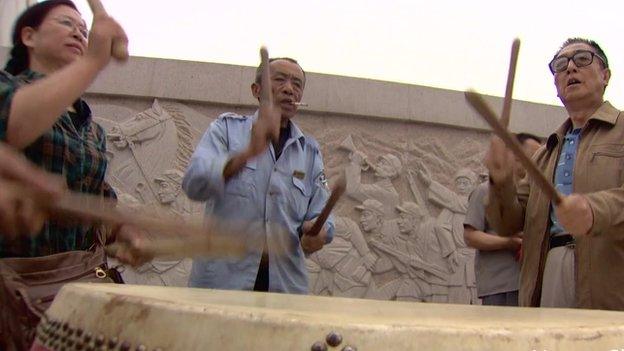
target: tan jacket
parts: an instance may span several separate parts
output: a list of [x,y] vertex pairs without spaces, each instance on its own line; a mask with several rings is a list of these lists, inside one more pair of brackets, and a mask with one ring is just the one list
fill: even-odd
[[[605,101],[602,106],[592,115],[582,130],[574,167],[573,192],[586,195],[593,211],[594,222],[589,235],[576,238],[576,301],[578,307],[595,309],[624,310],[624,114]],[[516,187],[512,184],[497,184],[492,187],[487,212],[488,218],[500,234],[509,235],[524,230],[523,250],[524,254],[520,278],[519,300],[520,306],[539,306],[545,260],[548,249],[549,209],[550,201],[531,179],[525,178]],[[545,146],[539,149],[532,158],[548,179],[553,179],[564,136],[571,126],[569,118],[548,139]]]

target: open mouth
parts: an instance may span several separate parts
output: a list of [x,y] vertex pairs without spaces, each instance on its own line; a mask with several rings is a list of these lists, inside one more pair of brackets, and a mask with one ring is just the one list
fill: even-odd
[[568,80],[567,86],[570,86],[582,83],[577,79],[573,78],[572,78]]

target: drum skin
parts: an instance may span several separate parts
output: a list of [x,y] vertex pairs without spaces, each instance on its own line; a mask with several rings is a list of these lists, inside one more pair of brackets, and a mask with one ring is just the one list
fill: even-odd
[[416,303],[250,292],[166,287],[101,284],[69,284],[64,286],[48,311],[38,331],[37,342],[49,349],[73,349],[80,344],[80,349],[94,349],[96,339],[101,346],[95,349],[126,350],[252,350],[257,351],[326,349],[331,350],[516,350],[520,351],[541,350],[603,350],[607,351],[624,349],[624,312],[537,308],[525,308]]

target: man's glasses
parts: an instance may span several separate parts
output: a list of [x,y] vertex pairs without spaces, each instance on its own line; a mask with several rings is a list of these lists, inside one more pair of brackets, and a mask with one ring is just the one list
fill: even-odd
[[76,23],[74,20],[68,17],[64,16],[60,16],[60,17],[53,18],[57,23],[67,28],[72,31],[77,30],[81,35],[84,39],[88,39],[89,30],[84,26],[84,25]]
[[553,74],[562,72],[566,70],[569,64],[569,62],[571,59],[578,68],[583,67],[590,65],[593,61],[594,56],[599,58],[605,64],[605,59],[599,55],[591,51],[587,50],[579,50],[574,53],[571,57],[563,56],[555,57],[549,64],[550,69]]

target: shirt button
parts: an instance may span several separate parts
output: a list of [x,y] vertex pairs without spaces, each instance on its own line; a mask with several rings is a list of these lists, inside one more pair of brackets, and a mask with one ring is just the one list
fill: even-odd
[[569,142],[572,146],[574,144],[574,140],[570,140]]
[[568,172],[564,172],[564,176],[567,177],[571,176],[570,175],[570,173]]

